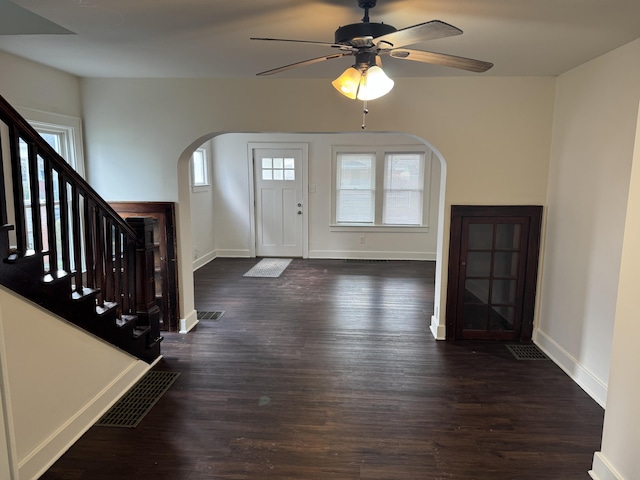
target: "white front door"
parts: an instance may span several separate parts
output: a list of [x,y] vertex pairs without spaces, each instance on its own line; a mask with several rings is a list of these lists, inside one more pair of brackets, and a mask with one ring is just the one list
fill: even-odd
[[277,257],[303,257],[303,178],[302,171],[303,153],[302,149],[290,148],[259,148],[253,150],[254,169],[256,234],[256,256]]

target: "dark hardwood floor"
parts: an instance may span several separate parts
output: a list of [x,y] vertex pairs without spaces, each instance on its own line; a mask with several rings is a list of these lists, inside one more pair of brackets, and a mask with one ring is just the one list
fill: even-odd
[[204,320],[188,335],[168,334],[162,345],[164,358],[155,369],[182,372],[179,378],[136,429],[93,427],[41,478],[49,480],[154,479],[181,480],[226,479],[322,479],[587,480],[593,453],[599,449],[604,411],[550,361],[517,361],[503,344],[436,342],[428,329],[433,307],[433,262],[358,263],[333,260],[294,260],[279,279],[241,277],[257,261],[253,259],[216,259],[195,273],[196,308],[200,311],[226,311],[219,321]]

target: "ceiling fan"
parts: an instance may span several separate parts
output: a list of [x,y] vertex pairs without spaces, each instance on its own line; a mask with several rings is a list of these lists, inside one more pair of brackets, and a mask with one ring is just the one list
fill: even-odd
[[[381,56],[386,55],[395,58],[445,66],[480,73],[492,68],[493,63],[446,54],[404,48],[405,46],[436,39],[459,35],[463,33],[461,29],[438,20],[434,20],[404,28],[399,30],[391,25],[369,21],[369,10],[376,6],[377,0],[358,0],[358,6],[365,10],[362,22],[339,27],[335,32],[335,42],[328,42],[252,37],[251,40],[303,43],[331,47],[339,51],[332,54],[306,60],[264,71],[256,74],[260,76],[276,74],[284,71],[329,60],[351,56],[355,56],[355,64],[333,83],[337,89],[350,98],[369,100],[386,94],[394,84],[381,70]],[[366,90],[366,76],[370,76],[369,83],[381,73],[391,84],[386,83],[386,92],[373,97]],[[352,82],[358,82],[357,85],[344,86],[345,76],[352,77]]]

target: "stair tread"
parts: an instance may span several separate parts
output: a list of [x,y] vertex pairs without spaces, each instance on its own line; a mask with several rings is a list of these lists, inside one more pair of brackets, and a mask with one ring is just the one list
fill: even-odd
[[83,287],[81,293],[76,290],[72,292],[71,296],[73,300],[80,300],[87,297],[94,295],[100,292],[100,289],[94,289],[86,287]]

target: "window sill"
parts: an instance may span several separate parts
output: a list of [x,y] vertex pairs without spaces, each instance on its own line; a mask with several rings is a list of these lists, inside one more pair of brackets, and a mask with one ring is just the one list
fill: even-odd
[[369,232],[392,233],[429,233],[429,226],[423,225],[408,225],[404,226],[400,225],[384,225],[362,224],[330,224],[330,231],[335,232]]
[[191,190],[192,190],[193,193],[200,193],[209,191],[211,187],[210,185],[201,185],[199,186],[192,186]]

